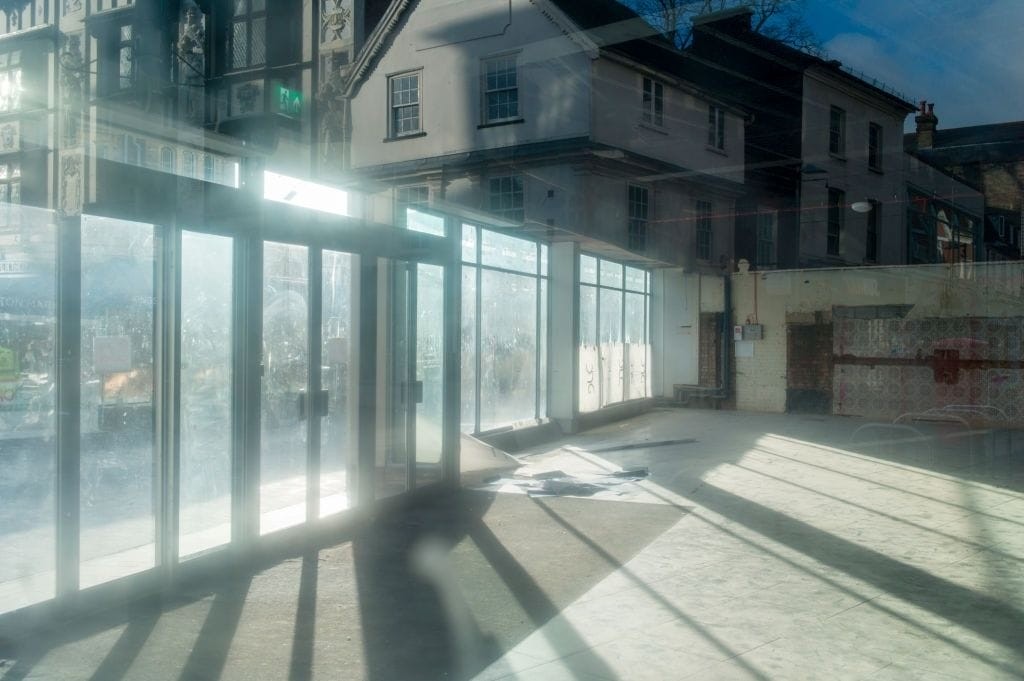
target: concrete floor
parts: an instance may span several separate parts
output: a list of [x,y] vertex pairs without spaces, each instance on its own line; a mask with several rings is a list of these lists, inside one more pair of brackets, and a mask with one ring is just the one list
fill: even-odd
[[529,497],[513,484],[470,490],[385,518],[346,541],[212,584],[106,612],[0,646],[0,681],[35,679],[243,679],[464,679],[622,680],[668,679],[1024,679],[1024,436],[932,432],[925,438],[887,442],[855,419],[664,409],[523,453],[527,472],[558,470],[585,480],[606,471],[644,465],[651,476],[586,498]]

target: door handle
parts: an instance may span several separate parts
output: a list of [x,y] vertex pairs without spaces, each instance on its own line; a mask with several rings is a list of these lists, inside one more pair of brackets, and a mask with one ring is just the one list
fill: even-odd
[[298,416],[300,421],[306,420],[310,411],[311,411],[314,417],[323,417],[328,415],[329,405],[329,390],[322,390],[317,393],[310,410],[307,405],[308,403],[306,391],[303,390],[298,393],[297,399],[298,411]]
[[329,410],[329,390],[321,390],[318,392],[314,411],[316,416],[321,417],[327,417]]

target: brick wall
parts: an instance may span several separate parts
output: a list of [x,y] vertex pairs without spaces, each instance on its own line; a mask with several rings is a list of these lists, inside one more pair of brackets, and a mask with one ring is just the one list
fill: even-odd
[[719,361],[721,349],[721,321],[722,315],[718,313],[702,313],[700,317],[698,358],[699,386],[714,387],[720,384],[719,367]]
[[[831,413],[832,407],[833,373],[833,325],[829,323],[810,324],[787,324],[787,370],[786,411],[791,412],[814,413]],[[817,313],[819,322],[824,315]]]
[[[748,321],[763,324],[764,340],[752,341],[752,356],[734,358],[736,408],[743,410],[781,412],[786,410],[788,378],[787,326],[832,323],[832,308],[843,306],[865,306],[879,309],[883,306],[907,306],[905,320],[986,318],[1004,319],[1024,317],[1024,266],[1020,263],[975,264],[962,268],[945,265],[855,268],[738,273],[733,275],[733,317],[737,322]],[[833,412],[840,407],[835,384],[839,377],[836,373],[833,377]],[[885,372],[872,370],[865,380],[875,380]],[[847,374],[844,383],[854,377]]]

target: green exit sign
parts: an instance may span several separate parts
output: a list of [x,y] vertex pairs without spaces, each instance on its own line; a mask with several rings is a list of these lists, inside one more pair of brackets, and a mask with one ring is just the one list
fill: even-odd
[[276,85],[273,100],[273,112],[290,118],[297,119],[301,117],[303,101],[303,95],[301,91],[289,88],[282,85]]

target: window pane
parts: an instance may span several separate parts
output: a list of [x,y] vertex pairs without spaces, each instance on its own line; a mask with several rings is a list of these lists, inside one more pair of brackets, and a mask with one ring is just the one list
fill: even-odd
[[625,293],[625,329],[624,329],[628,386],[627,399],[632,399],[646,397],[648,344],[645,320],[646,296],[638,293]]
[[[5,250],[5,270],[0,276],[0,459],[0,587],[0,614],[51,598],[55,595],[56,511],[54,495],[56,479],[55,434],[55,355],[56,334],[55,278],[56,231],[50,214],[42,210],[14,209],[21,213],[20,226],[0,226],[0,244],[21,244]],[[31,233],[31,240],[22,237]]]
[[644,270],[625,266],[625,288],[633,291],[644,292],[646,273]]
[[605,260],[600,260],[600,282],[601,286],[605,286],[621,288],[623,284],[623,265]]
[[533,274],[537,272],[537,243],[488,230],[481,230],[481,260],[483,264]]
[[232,309],[233,244],[231,238],[187,232],[182,233],[180,373],[180,493],[179,556],[187,556],[231,541]]
[[625,371],[622,321],[623,303],[623,292],[601,288],[599,292],[600,319],[599,328],[599,360],[602,392],[601,407],[623,400],[624,375]]
[[322,257],[322,320],[321,387],[327,394],[327,415],[321,422],[321,450],[319,490],[320,500],[319,516],[323,517],[348,508],[351,502],[350,491],[355,469],[357,440],[357,402],[358,377],[356,369],[358,338],[353,315],[352,282],[358,262],[355,256],[347,253],[324,250]]
[[266,60],[266,22],[265,18],[254,18],[251,24],[251,46],[250,65],[255,66],[264,64]]
[[261,402],[260,510],[260,533],[265,533],[304,522],[306,517],[306,423],[300,411],[300,400],[308,387],[308,323],[307,296],[309,276],[307,247],[267,242],[264,246],[263,279],[263,371]]
[[463,261],[470,262],[476,262],[477,227],[463,223],[462,230],[462,239],[461,243],[462,257]]
[[476,308],[476,267],[462,267],[462,308],[461,331],[461,431],[466,432],[474,432],[476,428],[475,416],[476,410]]
[[415,350],[416,378],[422,385],[422,401],[416,405],[416,485],[440,481],[444,475],[442,469],[444,406],[444,267],[420,263],[416,267],[416,345]]
[[589,412],[600,408],[600,393],[597,322],[597,288],[590,286],[580,286],[580,328],[579,365],[579,408],[581,412]]
[[597,284],[597,258],[590,256],[580,254],[580,279],[581,283]]
[[411,208],[406,208],[406,225],[409,230],[420,232],[436,236],[445,236],[445,218],[424,212]]
[[83,215],[81,237],[82,320],[81,325],[81,443],[80,495],[81,521],[80,581],[83,588],[152,568],[155,564],[155,504],[154,389],[155,229],[149,225]]
[[534,418],[536,381],[536,306],[537,278],[484,270],[482,277],[481,330],[481,431],[520,420]]
[[538,415],[544,418],[547,414],[547,382],[548,318],[548,280],[541,279],[539,283],[540,289],[540,327],[538,331],[539,355],[539,396]]
[[248,44],[247,40],[248,30],[248,25],[245,21],[234,23],[232,27],[231,50],[231,68],[243,68],[249,65],[248,54]]

